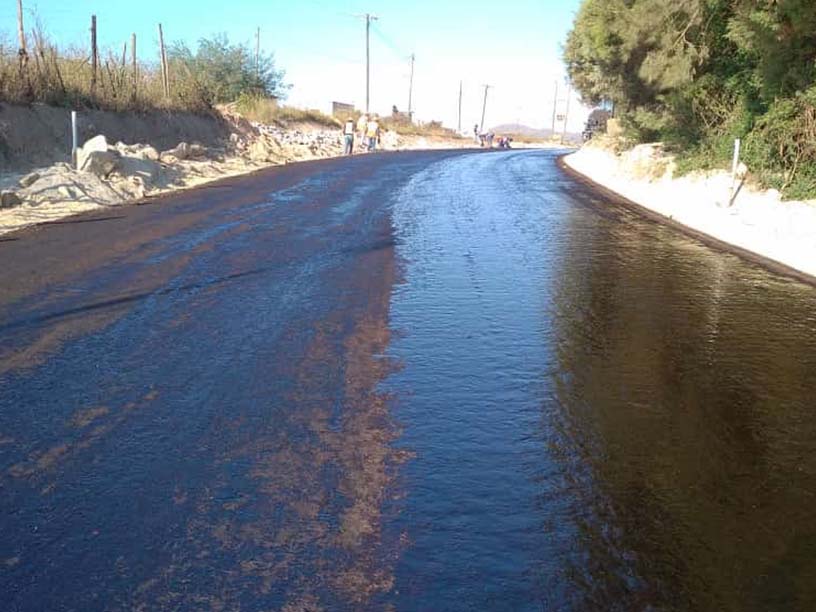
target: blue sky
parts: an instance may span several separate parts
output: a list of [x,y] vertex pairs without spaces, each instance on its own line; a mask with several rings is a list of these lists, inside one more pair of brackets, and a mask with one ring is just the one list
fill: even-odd
[[[139,38],[139,53],[145,60],[156,57],[156,24],[162,22],[167,40],[181,40],[193,44],[200,38],[224,31],[234,41],[254,42],[255,29],[260,26],[262,48],[273,53],[293,85],[288,103],[328,110],[332,99],[365,105],[365,41],[363,21],[354,16],[368,11],[379,17],[372,30],[372,109],[386,114],[394,103],[402,110],[408,105],[409,55],[415,53],[414,107],[420,120],[439,119],[452,126],[456,124],[459,81],[464,81],[463,124],[468,125],[479,119],[484,82],[496,86],[489,92],[487,125],[518,121],[537,126],[550,125],[555,79],[561,87],[559,114],[566,103],[560,50],[581,0],[372,0],[368,2],[320,0],[232,0],[146,0],[126,2],[119,0],[24,0],[28,30],[40,19],[46,30],[62,44],[86,44],[91,14],[97,14],[100,45],[120,48],[134,31]],[[0,23],[7,38],[13,37],[16,18],[16,4],[6,0],[0,8]],[[571,128],[579,126],[584,114],[573,98]]]

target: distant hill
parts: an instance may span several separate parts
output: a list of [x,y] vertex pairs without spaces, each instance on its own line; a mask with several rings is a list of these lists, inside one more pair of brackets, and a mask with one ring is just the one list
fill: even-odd
[[552,134],[551,129],[539,129],[520,124],[503,124],[490,128],[490,131],[496,134],[512,134],[536,138],[550,138]]

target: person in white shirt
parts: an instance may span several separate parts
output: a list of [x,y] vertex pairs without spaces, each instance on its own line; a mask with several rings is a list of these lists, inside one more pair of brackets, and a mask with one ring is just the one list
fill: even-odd
[[366,134],[367,126],[369,118],[367,114],[363,114],[358,118],[357,125],[357,132],[359,141],[359,145],[361,149],[366,146]]
[[353,119],[350,118],[349,117],[345,123],[344,130],[344,155],[352,155],[353,151],[355,135],[355,125]]

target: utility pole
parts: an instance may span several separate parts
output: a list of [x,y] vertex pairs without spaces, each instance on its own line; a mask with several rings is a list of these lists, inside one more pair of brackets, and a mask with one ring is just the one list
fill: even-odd
[[371,21],[379,19],[375,16],[368,13],[365,14],[366,26],[366,108],[366,114],[368,114],[370,110],[370,31]]
[[480,133],[484,132],[484,123],[486,110],[486,106],[488,91],[491,87],[491,85],[484,84],[485,91],[484,96],[482,116],[481,115]]
[[413,80],[414,72],[415,56],[413,53],[410,57],[411,62],[411,66],[409,86],[408,111],[409,121],[413,122],[412,100]]
[[567,95],[565,116],[564,117],[564,123],[561,141],[562,145],[564,142],[566,137],[570,106],[571,90],[571,83],[568,83]]
[[260,27],[258,27],[256,31],[256,55],[255,59],[256,67],[256,74],[259,80],[260,78]]
[[462,130],[462,103],[463,87],[463,83],[460,79],[459,95],[458,112],[458,133],[461,134]]
[[553,108],[552,117],[551,138],[554,139],[556,132],[557,105],[558,99],[558,82],[556,79],[554,82],[555,89],[554,90]]

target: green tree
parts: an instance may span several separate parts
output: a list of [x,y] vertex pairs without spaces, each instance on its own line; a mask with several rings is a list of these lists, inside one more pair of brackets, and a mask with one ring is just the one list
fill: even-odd
[[750,57],[763,99],[770,102],[781,96],[791,96],[806,89],[816,81],[816,3],[812,0],[737,0],[732,18],[729,23],[728,36],[746,56]]
[[179,42],[172,45],[168,52],[169,61],[191,78],[197,90],[195,93],[211,104],[222,103],[234,101],[243,94],[283,97],[289,87],[284,82],[284,72],[276,68],[272,54],[261,54],[257,63],[254,51],[247,44],[231,44],[225,34],[220,34],[211,38],[199,40],[197,49],[194,53],[186,44]]
[[564,56],[570,77],[585,100],[594,103],[607,98],[645,135],[670,129],[676,109],[674,105],[683,103],[676,95],[692,84],[711,62],[712,54],[723,38],[725,23],[716,17],[725,0],[584,0],[573,29],[568,36]]
[[734,137],[746,137],[746,157],[757,177],[795,197],[816,196],[816,129],[816,4],[812,0],[584,0],[564,48],[564,57],[572,82],[588,103],[611,100],[632,137],[639,139],[664,139],[681,150],[681,168],[709,167],[726,164]]

